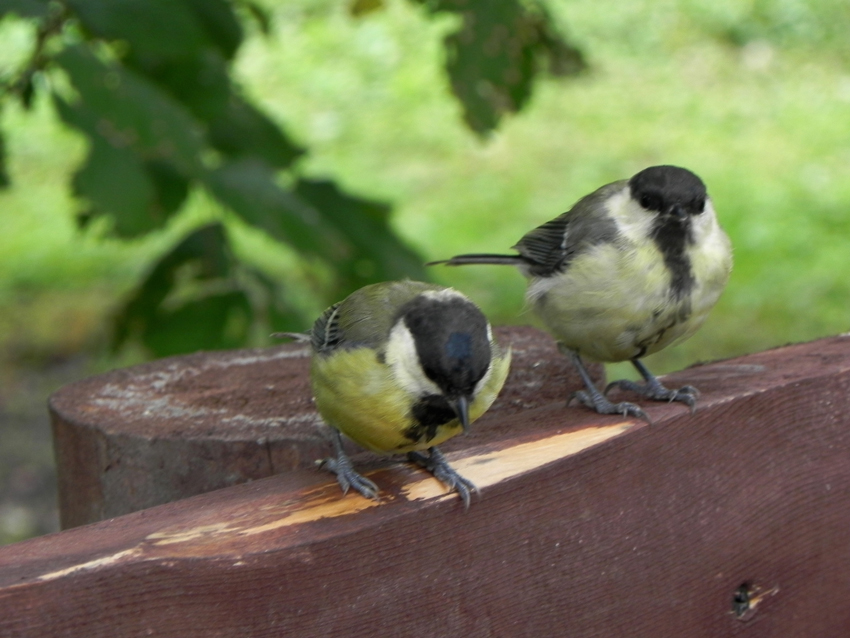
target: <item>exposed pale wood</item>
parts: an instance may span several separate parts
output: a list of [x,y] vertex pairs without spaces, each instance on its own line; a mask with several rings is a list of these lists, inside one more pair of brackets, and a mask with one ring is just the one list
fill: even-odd
[[[452,462],[484,489],[466,512],[455,495],[442,495],[434,479],[406,465],[390,465],[371,472],[385,499],[377,504],[352,493],[343,498],[332,478],[316,470],[299,470],[0,549],[0,636],[365,636],[535,636],[680,638],[842,636],[850,625],[847,601],[850,566],[850,338],[838,337],[690,369],[667,378],[669,383],[694,383],[703,393],[696,415],[680,405],[646,405],[655,425],[596,415],[555,403],[504,416],[506,423],[534,424],[514,436],[455,451]],[[745,582],[751,591],[751,609],[733,613],[734,592]]]
[[[64,387],[50,398],[56,455],[62,528],[89,523],[216,489],[312,465],[332,451],[310,397],[308,349],[304,346],[287,344],[276,348],[203,353],[166,359],[94,377]],[[499,416],[562,400],[582,384],[566,359],[557,354],[551,337],[527,327],[497,328],[497,339],[513,348],[514,363],[507,389],[489,414],[474,425],[463,445],[481,443],[504,434],[495,426]],[[350,443],[348,453],[367,463],[375,458]],[[604,380],[604,370],[598,365],[590,368],[595,379]],[[459,445],[451,442],[443,449]]]

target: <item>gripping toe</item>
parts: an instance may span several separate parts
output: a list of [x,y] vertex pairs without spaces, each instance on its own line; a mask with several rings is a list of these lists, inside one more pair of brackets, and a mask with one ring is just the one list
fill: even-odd
[[430,472],[451,490],[457,491],[464,503],[465,509],[469,508],[472,492],[479,492],[478,488],[470,481],[455,471],[436,447],[431,447],[427,456],[418,451],[408,452],[408,459]]
[[620,380],[609,383],[604,392],[606,394],[615,387],[621,390],[633,392],[648,399],[657,401],[682,402],[694,411],[699,393],[695,387],[688,385],[678,389],[669,389],[662,385],[655,377],[645,383],[640,383],[628,380]]
[[585,406],[595,410],[598,414],[617,414],[627,417],[633,417],[642,419],[651,424],[651,421],[648,416],[638,405],[628,402],[624,402],[614,403],[609,400],[601,393],[591,394],[585,391],[576,391],[569,397],[568,405],[574,398]]
[[353,488],[366,498],[378,500],[378,488],[376,484],[354,470],[346,456],[342,459],[328,458],[322,461],[320,465],[335,474],[338,482],[344,494],[347,494],[349,488]]

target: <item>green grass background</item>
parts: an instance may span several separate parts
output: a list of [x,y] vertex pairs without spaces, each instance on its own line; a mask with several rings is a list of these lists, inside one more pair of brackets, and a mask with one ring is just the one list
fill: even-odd
[[[850,178],[850,5],[844,0],[550,0],[549,5],[567,34],[586,52],[591,69],[578,79],[541,81],[529,106],[486,140],[477,139],[464,125],[442,69],[441,39],[454,23],[450,18],[427,20],[421,10],[402,0],[386,0],[385,9],[355,20],[337,0],[302,0],[268,4],[276,19],[271,37],[254,34],[240,52],[237,69],[246,92],[312,151],[300,168],[307,175],[338,177],[352,191],[394,203],[394,228],[428,260],[465,252],[506,250],[531,228],[563,212],[585,193],[655,163],[688,166],[704,179],[735,250],[735,268],[728,288],[702,330],[692,340],[649,359],[650,368],[660,373],[692,363],[847,331],[850,326]],[[188,210],[165,231],[133,243],[105,239],[102,226],[80,233],[72,223],[75,204],[68,191],[70,176],[85,154],[85,142],[58,123],[47,100],[41,99],[29,114],[8,103],[3,114],[13,187],[0,194],[0,354],[4,380],[18,367],[84,352],[95,353],[98,369],[139,359],[136,353],[117,359],[104,356],[109,315],[151,261],[179,233],[200,220],[228,215],[202,193],[195,193]],[[468,293],[496,323],[534,323],[523,307],[524,280],[515,270],[493,267],[433,270],[434,278]],[[256,232],[242,228],[235,233],[237,247],[287,281],[294,302],[317,313],[322,305],[309,295],[310,268]],[[6,68],[26,52],[31,29],[9,22],[0,25],[0,68]],[[621,363],[609,375],[627,373]]]
[[[271,37],[254,36],[242,49],[237,69],[246,91],[312,151],[301,167],[309,175],[334,175],[354,191],[395,203],[394,227],[429,260],[465,251],[503,251],[532,227],[564,211],[583,194],[654,163],[672,163],[689,167],[704,178],[735,248],[735,268],[729,288],[703,330],[689,342],[656,357],[656,370],[848,330],[850,287],[846,274],[850,200],[850,55],[842,34],[850,24],[850,10],[839,1],[801,2],[575,0],[549,3],[564,29],[587,53],[592,69],[579,79],[541,82],[528,109],[509,119],[491,139],[479,140],[464,127],[442,71],[441,38],[452,25],[451,19],[430,21],[406,1],[392,0],[382,10],[354,20],[341,2],[306,0],[273,7],[277,28]],[[100,228],[81,234],[74,227],[67,180],[85,152],[84,142],[57,123],[47,101],[41,101],[32,115],[7,107],[3,123],[8,133],[14,187],[0,196],[0,302],[5,310],[1,326],[7,347],[27,352],[73,351],[102,343],[105,317],[169,238],[195,220],[225,214],[199,192],[189,211],[167,232],[130,244],[104,239]],[[534,321],[522,308],[523,279],[513,270],[485,267],[434,271],[434,278],[468,292],[498,324]],[[237,232],[237,245],[292,281],[293,294],[307,295],[306,277],[291,257],[254,232]],[[6,25],[2,39],[25,45],[27,30]]]

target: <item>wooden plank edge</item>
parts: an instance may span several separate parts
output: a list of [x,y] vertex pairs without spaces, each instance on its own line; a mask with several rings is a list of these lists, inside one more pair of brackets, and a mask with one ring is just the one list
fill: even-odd
[[[290,552],[295,557],[330,538],[340,538],[388,525],[388,521],[421,518],[432,523],[436,515],[447,531],[469,522],[455,498],[444,495],[433,479],[423,479],[421,473],[406,466],[394,466],[374,473],[392,497],[378,505],[353,494],[341,499],[336,485],[317,473],[299,472],[209,494],[82,528],[0,549],[0,601],[13,602],[16,592],[73,581],[83,573],[101,580],[119,579],[146,566],[146,573],[184,558],[208,562],[211,570],[229,570],[277,552]],[[690,416],[678,406],[662,406],[654,427],[579,413],[572,430],[509,445],[511,456],[499,456],[492,448],[458,451],[451,461],[475,475],[494,491],[505,495],[513,482],[526,484],[540,476],[542,493],[549,489],[547,466],[559,465],[561,477],[572,466],[584,466],[590,459],[628,450],[628,440],[640,434],[642,441],[660,441],[675,433],[685,437]],[[732,401],[743,399],[748,406],[761,402],[770,406],[775,398],[804,386],[806,394],[819,387],[845,387],[850,369],[850,342],[844,337],[771,351],[678,373],[670,379],[715,381],[706,385],[698,419],[729,418]],[[846,421],[846,397],[814,396],[822,416]],[[564,427],[562,405],[536,411],[535,418],[550,419],[553,430]],[[484,500],[471,506],[475,517],[487,516],[487,508],[500,513],[499,503]],[[752,597],[758,603],[770,604],[766,593],[779,585],[772,585]],[[524,465],[522,449],[532,457],[547,449],[551,454]],[[28,610],[15,607],[8,619],[20,621]],[[417,491],[419,483],[433,485],[422,495]],[[807,399],[807,394],[797,397],[802,405]]]

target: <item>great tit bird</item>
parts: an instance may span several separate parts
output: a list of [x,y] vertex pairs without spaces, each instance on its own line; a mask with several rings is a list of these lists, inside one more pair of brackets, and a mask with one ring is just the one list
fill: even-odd
[[478,307],[462,294],[450,288],[414,281],[401,281],[367,285],[326,310],[317,320],[308,335],[286,334],[312,343],[311,381],[317,409],[333,433],[336,456],[323,462],[335,474],[344,493],[352,487],[368,498],[377,498],[378,488],[373,482],[355,471],[342,446],[340,432],[367,449],[381,453],[407,453],[410,460],[425,468],[450,488],[457,491],[467,507],[475,485],[452,469],[436,446],[463,431],[492,405],[506,380],[510,363],[510,349],[504,350],[495,341],[489,323]]
[[[513,248],[519,255],[474,254],[460,255],[428,265],[505,264],[517,266],[528,281],[526,301],[557,340],[560,350],[570,357],[587,387],[572,396],[600,413],[631,415],[649,420],[641,408],[631,402],[613,403],[604,396],[614,386],[657,400],[682,402],[694,409],[698,392],[691,386],[667,390],[639,359],[689,337],[700,327],[726,285],[732,268],[731,242],[719,225],[703,181],[689,170],[673,166],[656,166],[644,169],[629,179],[608,184],[579,200],[569,211],[527,233]],[[604,362],[631,361],[646,383],[616,380],[601,393],[592,382],[581,357]]]

